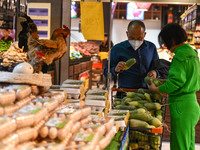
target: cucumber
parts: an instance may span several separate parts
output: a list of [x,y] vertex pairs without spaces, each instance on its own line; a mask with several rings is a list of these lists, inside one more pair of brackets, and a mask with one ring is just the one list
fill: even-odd
[[130,119],[130,127],[134,128],[135,127],[142,127],[146,128],[150,125],[146,122],[141,120],[135,119]]
[[118,105],[114,108],[122,110],[133,110],[137,108],[134,106],[120,105]]
[[136,63],[136,59],[134,58],[132,58],[126,61],[125,71],[126,70],[127,70],[133,65]]
[[150,102],[151,102],[151,98],[150,94],[146,93],[144,93],[145,99],[149,101]]
[[146,113],[146,110],[142,108],[140,108],[130,111],[130,114],[135,114],[136,113],[137,114],[142,113]]
[[153,118],[149,121],[149,125],[150,124],[156,127],[160,127],[162,124],[160,120],[158,118],[152,117]]
[[148,94],[153,93],[148,89],[147,89],[139,88],[137,92],[142,94],[146,93],[150,93]]
[[136,93],[134,92],[126,92],[127,97],[131,98],[135,96]]
[[134,94],[142,99],[146,99],[145,95],[140,93],[138,93]]
[[147,113],[137,113],[139,114],[134,113],[129,115],[131,116],[128,118],[132,119],[136,119],[148,122],[149,120],[150,122],[151,117],[152,116]]
[[136,96],[132,98],[125,97],[127,98],[124,98],[124,102],[127,103],[132,101],[136,101],[143,100],[139,97]]
[[160,110],[162,105],[159,103],[145,103],[144,106],[149,110]]
[[137,101],[141,104],[149,103],[149,101],[145,100],[139,100],[141,101]]
[[131,101],[133,102],[128,102],[128,106],[129,105],[133,106],[138,107],[140,103],[137,101]]
[[152,99],[155,100],[160,100],[162,97],[160,93],[153,93],[151,94],[150,94]]

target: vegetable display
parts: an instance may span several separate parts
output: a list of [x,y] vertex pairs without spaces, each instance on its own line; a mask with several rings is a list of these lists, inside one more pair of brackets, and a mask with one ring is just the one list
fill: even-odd
[[12,41],[0,40],[0,52],[2,52],[8,50],[10,46],[12,43]]

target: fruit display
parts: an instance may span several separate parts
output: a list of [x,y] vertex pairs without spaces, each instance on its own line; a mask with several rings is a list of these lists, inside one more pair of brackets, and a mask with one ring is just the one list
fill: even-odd
[[70,46],[70,57],[71,61],[73,59],[79,59],[83,57],[83,56],[80,51],[74,50],[76,49],[72,46]]
[[99,44],[98,44],[94,41],[88,41],[86,42],[71,43],[70,42],[70,46],[74,47],[74,49],[80,52],[85,55],[91,56],[91,55],[96,53],[97,55],[99,52]]

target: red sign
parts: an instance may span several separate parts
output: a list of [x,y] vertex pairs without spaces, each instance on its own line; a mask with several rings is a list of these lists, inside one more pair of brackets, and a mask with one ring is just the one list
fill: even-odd
[[147,3],[135,2],[135,3],[137,7],[137,9],[147,9],[147,11],[150,7],[152,3]]

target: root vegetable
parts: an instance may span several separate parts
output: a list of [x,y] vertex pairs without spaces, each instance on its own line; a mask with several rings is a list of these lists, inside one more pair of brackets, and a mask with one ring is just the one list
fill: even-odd
[[32,85],[31,88],[32,94],[37,95],[39,94],[39,88],[36,86]]
[[65,136],[66,138],[66,133],[70,132],[71,129],[73,125],[73,121],[71,120],[69,120],[66,125],[62,128],[58,130],[58,137],[60,140],[64,140]]
[[26,86],[20,89],[17,89],[16,94],[16,99],[19,100],[23,99],[31,94],[31,87],[30,86]]
[[16,111],[19,109],[19,106],[15,105],[10,105],[12,106],[8,106],[4,108],[4,111],[5,115],[10,116]]
[[92,108],[89,107],[81,109],[82,115],[82,119],[83,119],[90,115],[91,113],[91,109]]
[[34,121],[34,116],[32,115],[18,115],[15,120],[16,120],[17,124],[17,128],[20,128],[29,126],[33,125]]
[[72,136],[72,133],[68,133],[63,142],[64,145],[68,145],[68,143],[69,143]]
[[[56,138],[58,134],[58,132],[57,128],[53,127],[51,127],[49,131],[49,136],[51,140],[52,138],[52,140]],[[66,134],[65,132],[64,134]]]
[[48,136],[48,132],[49,130],[47,126],[45,126],[41,128],[39,132],[39,133],[42,138],[46,138]]
[[14,90],[10,92],[3,92],[1,93],[0,91],[0,105],[11,104],[15,101],[15,91]]
[[77,110],[77,111],[70,115],[69,118],[69,119],[74,121],[75,122],[79,120],[80,120],[82,115],[81,110]]
[[33,128],[27,127],[29,128],[23,128],[16,131],[16,132],[18,135],[19,139],[19,143],[20,143],[31,140],[31,138],[32,140],[34,136],[34,132]]
[[48,113],[47,109],[45,108],[43,108],[40,110],[35,114],[34,115],[34,121],[33,125],[35,125],[45,117]]
[[58,104],[58,100],[54,99],[54,100],[47,102],[46,101],[43,105],[47,108],[48,112],[52,111],[53,110],[57,107],[59,103]]

